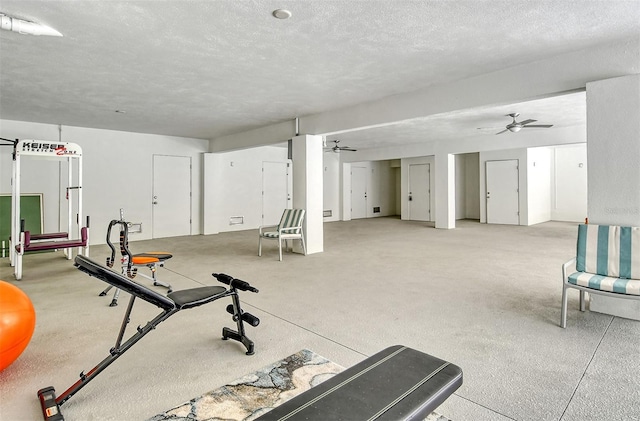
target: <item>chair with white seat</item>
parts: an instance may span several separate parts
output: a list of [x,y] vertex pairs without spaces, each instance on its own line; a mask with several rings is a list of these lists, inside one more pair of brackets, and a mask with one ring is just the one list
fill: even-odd
[[262,239],[269,239],[278,240],[279,250],[279,260],[282,261],[282,241],[285,240],[285,250],[288,245],[288,240],[301,240],[301,245],[306,256],[306,249],[302,225],[305,214],[305,209],[285,209],[281,218],[280,223],[276,226],[263,226],[259,227],[259,248],[258,255],[261,256],[262,252]]

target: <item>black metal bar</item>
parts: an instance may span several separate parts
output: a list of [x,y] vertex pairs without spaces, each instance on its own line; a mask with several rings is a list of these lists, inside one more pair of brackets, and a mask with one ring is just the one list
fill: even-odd
[[[230,290],[232,298],[233,314],[233,319],[236,323],[237,327],[237,332],[224,326],[222,333],[223,340],[232,339],[241,342],[247,349],[246,355],[254,355],[254,343],[246,336],[245,332],[243,314],[241,307],[240,300],[236,289],[232,286],[231,290]],[[255,318],[259,322],[259,319]]]
[[165,320],[179,310],[175,308],[171,310],[166,310],[161,313],[143,327],[138,329],[122,346],[117,349],[113,348],[108,356],[86,374],[81,373],[80,379],[69,388],[55,400],[57,405],[61,406],[76,393],[82,389],[87,384],[136,343],[155,328],[160,323]]
[[123,319],[120,330],[114,349],[119,349],[127,327],[130,320],[130,315],[132,311],[136,296],[132,295],[131,294],[128,306]]

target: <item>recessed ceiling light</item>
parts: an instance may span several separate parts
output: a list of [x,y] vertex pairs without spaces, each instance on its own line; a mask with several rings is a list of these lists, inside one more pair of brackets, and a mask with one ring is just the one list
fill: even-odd
[[277,9],[273,11],[272,14],[275,18],[282,19],[287,19],[291,17],[293,15],[292,14],[289,10],[283,9]]

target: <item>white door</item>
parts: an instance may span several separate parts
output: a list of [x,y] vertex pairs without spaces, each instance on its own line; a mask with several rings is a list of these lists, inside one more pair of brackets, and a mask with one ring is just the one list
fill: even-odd
[[426,221],[430,220],[430,164],[409,164],[408,189],[408,220]]
[[191,235],[191,157],[178,156],[153,155],[153,221],[152,234],[153,238],[158,238]]
[[519,177],[518,160],[504,160],[500,161],[486,161],[486,185],[487,223],[496,224],[519,224]]
[[264,161],[262,171],[263,175],[262,186],[262,225],[277,225],[281,219],[284,209],[290,208],[291,203],[289,195],[289,175],[288,177],[289,164],[285,162],[268,162]]
[[351,171],[351,219],[366,218],[367,216],[367,167],[358,167],[352,166]]

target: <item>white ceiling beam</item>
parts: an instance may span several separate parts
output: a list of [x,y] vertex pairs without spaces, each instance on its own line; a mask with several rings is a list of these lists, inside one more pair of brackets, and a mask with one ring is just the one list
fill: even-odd
[[406,120],[459,110],[494,105],[501,105],[552,96],[585,88],[587,82],[640,73],[640,39],[634,38],[625,41],[570,53],[446,84],[436,85],[409,93],[391,96],[377,101],[300,118],[300,132],[326,135],[395,123]]

